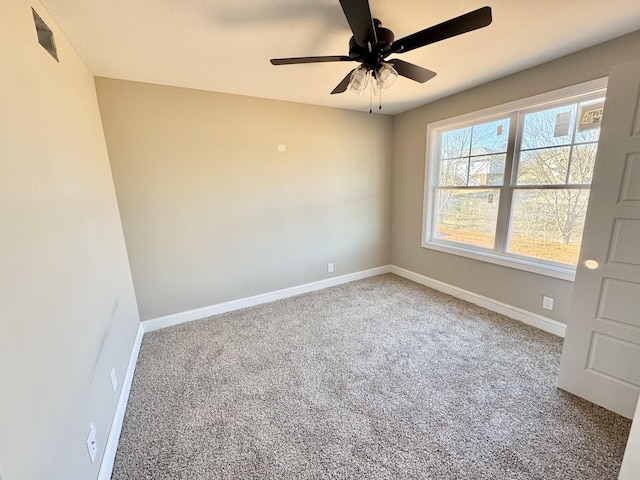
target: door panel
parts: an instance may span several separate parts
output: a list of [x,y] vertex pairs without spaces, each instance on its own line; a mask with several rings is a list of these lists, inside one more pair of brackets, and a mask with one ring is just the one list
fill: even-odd
[[626,264],[632,266],[640,266],[640,219],[616,219],[614,225],[612,238],[610,248],[610,252],[608,261],[611,263]]
[[568,323],[558,382],[559,387],[632,419],[640,391],[640,60],[614,67],[610,73],[598,151],[584,231],[582,248],[575,281],[570,319]]
[[618,382],[627,383],[633,388],[640,387],[640,369],[634,367],[640,364],[640,345],[596,332],[592,336],[592,346],[587,363],[588,365],[588,370],[605,375]]
[[623,185],[621,195],[621,202],[640,202],[640,154],[633,154],[628,157],[623,178]]
[[600,306],[598,314],[598,318],[604,320],[621,323],[634,327],[640,328],[640,284],[610,279],[604,279],[600,297]]

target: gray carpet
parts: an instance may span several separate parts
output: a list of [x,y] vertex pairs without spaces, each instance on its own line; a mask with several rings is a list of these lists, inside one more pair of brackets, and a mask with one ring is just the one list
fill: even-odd
[[559,338],[392,275],[384,275],[147,334],[143,341],[113,471],[113,479],[543,479],[616,480],[630,426],[630,421],[555,388],[562,342]]

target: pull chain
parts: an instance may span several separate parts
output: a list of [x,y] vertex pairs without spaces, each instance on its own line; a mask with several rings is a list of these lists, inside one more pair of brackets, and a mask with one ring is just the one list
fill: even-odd
[[[371,85],[369,86],[370,96],[370,109],[369,113],[372,114],[372,95],[373,85]],[[374,81],[373,77],[372,79],[371,77],[370,81]]]

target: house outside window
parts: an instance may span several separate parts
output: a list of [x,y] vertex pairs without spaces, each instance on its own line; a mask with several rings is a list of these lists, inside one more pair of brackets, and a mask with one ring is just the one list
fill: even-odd
[[578,259],[596,154],[606,91],[606,78],[428,125],[427,132],[427,153],[423,247],[433,249],[556,277],[573,280]]

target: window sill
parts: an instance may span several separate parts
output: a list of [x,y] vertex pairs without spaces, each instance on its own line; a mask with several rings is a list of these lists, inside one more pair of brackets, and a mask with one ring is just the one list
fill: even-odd
[[575,269],[570,266],[565,267],[546,264],[528,260],[518,257],[467,248],[461,245],[455,245],[446,243],[427,242],[423,242],[422,247],[442,252],[465,257],[510,268],[516,269],[573,282],[575,278]]

